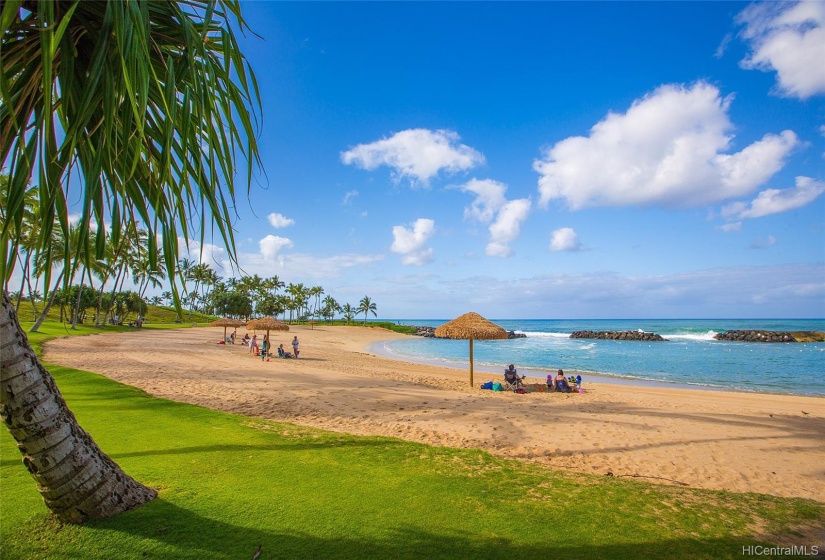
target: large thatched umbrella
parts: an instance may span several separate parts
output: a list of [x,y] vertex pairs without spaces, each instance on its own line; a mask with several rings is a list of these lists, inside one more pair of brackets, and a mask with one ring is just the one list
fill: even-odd
[[246,324],[247,329],[258,330],[266,330],[266,335],[268,339],[270,330],[283,331],[289,331],[289,325],[283,321],[270,317],[264,317],[262,318],[253,320],[247,323]]
[[226,333],[227,327],[235,327],[242,326],[246,324],[246,322],[242,320],[229,318],[222,318],[211,323],[210,326],[217,327],[224,326],[224,336],[223,340],[226,341]]
[[505,329],[494,324],[478,314],[473,312],[469,312],[435,329],[435,337],[457,339],[469,339],[469,361],[470,385],[473,386],[473,343],[474,339],[508,339],[508,333]]

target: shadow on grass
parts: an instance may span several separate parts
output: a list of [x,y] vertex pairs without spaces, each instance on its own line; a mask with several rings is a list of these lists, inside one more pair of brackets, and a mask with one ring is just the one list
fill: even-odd
[[365,440],[339,439],[326,441],[298,442],[286,442],[277,444],[257,445],[222,444],[138,451],[122,453],[110,453],[111,457],[116,460],[131,457],[164,456],[197,453],[226,453],[274,451],[281,452],[292,452],[323,449],[350,447],[378,447],[385,448],[391,445],[410,445],[406,442],[385,438],[373,438]]
[[[482,537],[447,531],[439,533],[416,526],[383,527],[380,518],[374,521],[381,529],[365,528],[364,532],[381,533],[380,537],[372,538],[355,535],[325,536],[306,532],[282,532],[247,527],[204,517],[163,500],[158,499],[138,510],[111,520],[89,525],[97,530],[122,532],[140,541],[155,542],[162,557],[202,559],[207,558],[250,558],[257,547],[262,546],[261,560],[276,559],[403,559],[438,558],[485,559],[542,559],[555,558],[582,559],[741,558],[745,547],[757,544],[741,538],[701,539],[675,539],[653,542],[606,544],[586,544],[586,535],[551,535],[548,529],[547,543],[537,542],[534,534],[529,540],[520,537],[517,529],[499,528],[501,536]],[[157,557],[146,542],[140,542],[144,557]],[[325,525],[319,519],[319,529]]]

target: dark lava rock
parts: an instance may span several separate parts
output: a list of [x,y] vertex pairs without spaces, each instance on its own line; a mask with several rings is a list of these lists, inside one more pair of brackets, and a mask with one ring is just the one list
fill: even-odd
[[786,343],[804,341],[812,341],[822,337],[815,336],[823,334],[815,331],[795,332],[772,331],[760,330],[729,330],[715,335],[714,339],[725,341],[754,342],[779,343]]
[[574,331],[569,338],[592,339],[642,341],[668,341],[656,333],[637,331]]

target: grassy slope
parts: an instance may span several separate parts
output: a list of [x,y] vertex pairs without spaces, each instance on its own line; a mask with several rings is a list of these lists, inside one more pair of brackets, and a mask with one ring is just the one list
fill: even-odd
[[[493,457],[481,451],[432,447],[383,437],[357,437],[233,415],[155,398],[95,374],[55,366],[49,367],[80,423],[127,472],[160,491],[160,498],[140,509],[111,519],[78,527],[59,525],[48,515],[7,431],[0,437],[1,557],[5,559],[96,558],[247,558],[262,543],[265,558],[589,558],[741,558],[743,545],[757,544],[756,532],[783,535],[795,544],[816,544],[793,536],[793,527],[825,523],[825,505],[813,502],[650,485],[639,481],[571,474]],[[32,336],[33,346],[64,330],[51,325],[46,333]]]

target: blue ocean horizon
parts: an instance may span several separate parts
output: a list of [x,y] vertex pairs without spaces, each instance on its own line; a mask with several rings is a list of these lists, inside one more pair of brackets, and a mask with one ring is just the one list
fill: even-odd
[[[475,341],[474,346],[474,365],[478,371],[502,372],[505,365],[512,363],[524,374],[541,378],[558,369],[582,372],[587,383],[588,373],[593,381],[645,384],[701,389],[825,396],[825,343],[758,343],[718,341],[713,338],[715,334],[729,330],[825,331],[825,319],[609,319],[491,320],[507,330],[525,334],[526,338],[491,341]],[[467,368],[468,341],[411,337],[383,342],[372,346],[371,350],[403,360],[424,361],[452,367]],[[578,330],[654,332],[669,340],[664,342],[621,341],[568,338],[571,333]],[[440,319],[393,319],[392,322],[404,325],[437,327],[448,321]]]

